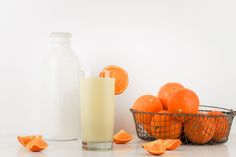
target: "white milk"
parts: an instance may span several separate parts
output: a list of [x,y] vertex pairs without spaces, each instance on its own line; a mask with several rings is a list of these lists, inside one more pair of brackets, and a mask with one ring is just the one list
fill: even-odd
[[46,139],[51,140],[69,140],[78,138],[80,135],[80,126],[79,103],[79,77],[80,69],[79,62],[77,58],[70,47],[70,42],[71,34],[67,33],[51,33],[52,44],[52,48],[51,53],[48,57],[44,59],[42,66],[41,81],[41,128],[42,134]]

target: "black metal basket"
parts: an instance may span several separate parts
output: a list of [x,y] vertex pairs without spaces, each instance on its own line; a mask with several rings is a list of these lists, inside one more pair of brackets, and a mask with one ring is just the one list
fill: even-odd
[[183,144],[216,144],[225,143],[228,139],[229,134],[233,120],[233,119],[236,114],[236,112],[231,109],[222,108],[220,107],[208,106],[200,105],[200,111],[196,114],[174,114],[166,112],[161,112],[156,113],[150,112],[142,112],[131,109],[129,110],[132,112],[135,124],[137,135],[139,138],[148,141],[152,141],[158,139],[181,139]]

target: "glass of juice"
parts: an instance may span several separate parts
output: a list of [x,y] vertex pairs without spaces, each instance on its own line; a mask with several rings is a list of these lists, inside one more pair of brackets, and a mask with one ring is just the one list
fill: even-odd
[[80,88],[80,101],[81,123],[82,146],[84,150],[101,150],[112,149],[112,139],[114,127],[114,123],[115,93],[114,89],[115,87],[115,78],[109,78],[109,72],[105,72],[105,77],[101,78],[97,76],[93,76],[90,71],[81,71]]

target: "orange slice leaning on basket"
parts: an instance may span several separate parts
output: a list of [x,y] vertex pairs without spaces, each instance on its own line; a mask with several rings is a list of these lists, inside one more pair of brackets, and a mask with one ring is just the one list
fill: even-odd
[[113,142],[117,144],[123,144],[127,143],[133,139],[132,135],[131,135],[122,129],[123,130],[121,130],[116,134],[113,136]]
[[110,66],[105,67],[102,71],[99,76],[102,77],[106,77],[105,74],[106,76],[106,71],[109,71],[110,72],[110,76],[109,77],[115,78],[115,94],[117,95],[123,93],[126,89],[128,85],[128,75],[126,71],[122,68],[118,66],[114,65],[110,65]]

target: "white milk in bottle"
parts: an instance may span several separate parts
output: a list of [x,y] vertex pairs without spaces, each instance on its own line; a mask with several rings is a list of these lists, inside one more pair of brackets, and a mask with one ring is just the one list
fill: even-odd
[[79,138],[80,134],[79,96],[79,78],[80,70],[79,61],[73,52],[70,46],[71,33],[65,33],[57,32],[50,35],[52,42],[52,47],[49,56],[45,58],[42,64],[41,81],[41,112],[40,117],[41,132],[45,139],[50,140],[71,140]]

